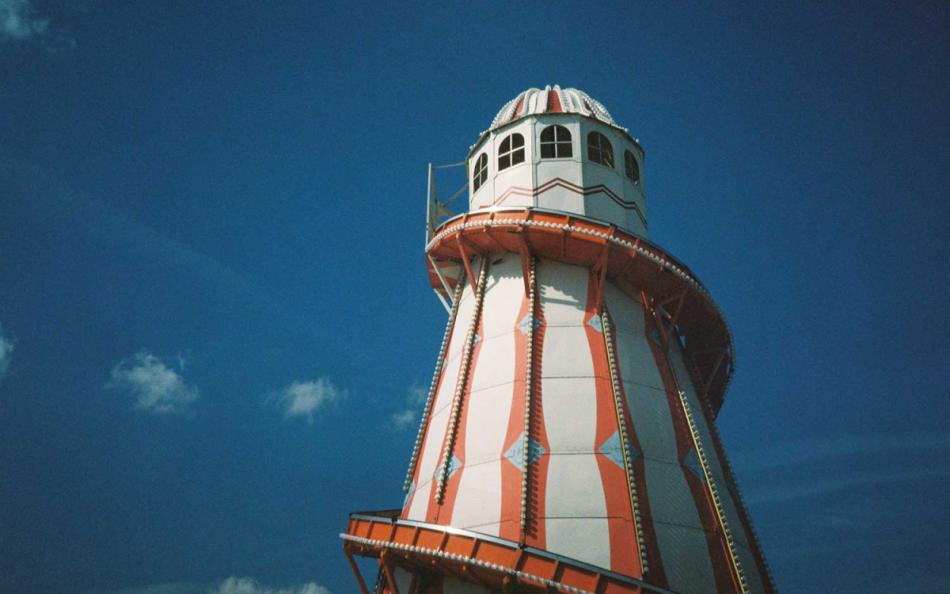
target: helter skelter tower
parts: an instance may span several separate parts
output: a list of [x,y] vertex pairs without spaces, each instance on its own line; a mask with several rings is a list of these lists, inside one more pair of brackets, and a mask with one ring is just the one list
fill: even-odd
[[[504,106],[467,155],[469,212],[440,221],[440,203],[430,197],[426,250],[430,282],[450,311],[405,484],[406,496],[402,509],[350,515],[343,548],[363,593],[590,592],[758,593],[775,591],[714,424],[734,367],[734,351],[728,327],[708,292],[688,268],[648,240],[641,146],[597,101],[579,90],[555,88],[526,90]],[[380,567],[375,583],[367,586],[352,556],[377,558]]]

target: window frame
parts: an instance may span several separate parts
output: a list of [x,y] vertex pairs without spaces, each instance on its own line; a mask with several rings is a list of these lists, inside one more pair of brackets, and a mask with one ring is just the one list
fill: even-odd
[[487,181],[488,177],[488,163],[487,152],[482,152],[479,156],[475,158],[475,164],[472,169],[472,192],[473,194],[479,191]]
[[[640,184],[642,175],[640,165],[634,153],[628,149],[625,149],[624,154],[624,171],[626,178],[636,185]],[[630,167],[631,161],[637,177],[630,176]]]
[[[616,165],[615,156],[613,150],[613,145],[608,137],[604,134],[596,130],[592,130],[587,135],[587,160],[608,168],[612,170],[616,170]],[[606,156],[609,157],[609,163],[604,160],[595,159],[593,155],[595,152],[600,155],[602,159]],[[597,140],[596,146],[591,142],[592,138]]]
[[[538,142],[539,150],[539,158],[542,160],[554,160],[573,159],[573,134],[569,128],[560,124],[550,124],[541,129]],[[554,156],[544,156],[544,149],[549,146],[554,148]],[[559,128],[567,135],[567,140],[559,140],[558,133]],[[553,138],[552,140],[544,140],[544,134],[549,130],[551,130]],[[560,154],[561,149],[566,146],[568,154],[564,155]]]
[[[500,172],[526,162],[526,144],[524,139],[524,135],[519,132],[512,132],[503,138],[499,145],[497,157],[497,171]],[[515,145],[515,137],[520,140],[520,145]],[[516,157],[520,157],[519,161],[515,161]],[[504,160],[508,160],[506,164],[502,164]]]

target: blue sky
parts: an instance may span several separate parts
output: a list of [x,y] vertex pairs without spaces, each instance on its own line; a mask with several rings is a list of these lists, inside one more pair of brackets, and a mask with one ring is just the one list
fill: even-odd
[[0,2],[0,592],[341,594],[355,590],[337,539],[349,511],[398,507],[423,385],[428,383],[446,315],[428,287],[421,253],[426,162],[458,162],[504,102],[527,87],[556,83],[581,88],[600,100],[644,145],[651,237],[689,265],[711,289],[732,325],[738,356],[737,374],[720,417],[720,428],[779,588],[786,592],[944,592],[950,590],[950,432],[947,428],[950,177],[950,9],[942,2],[682,4],[597,3],[398,5],[233,2]]

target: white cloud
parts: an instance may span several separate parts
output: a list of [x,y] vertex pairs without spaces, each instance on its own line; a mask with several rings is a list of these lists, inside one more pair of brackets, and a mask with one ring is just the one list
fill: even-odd
[[14,349],[14,343],[3,335],[2,330],[2,326],[0,326],[0,378],[1,380],[8,370],[10,366],[12,358],[12,353]]
[[346,393],[335,386],[326,378],[318,378],[317,380],[305,382],[295,381],[275,395],[270,398],[284,413],[285,417],[305,417],[308,422],[312,422],[315,412],[327,405],[341,400],[346,397]]
[[418,421],[423,406],[428,395],[427,389],[418,384],[414,384],[408,389],[405,402],[405,407],[391,415],[391,420],[393,425],[396,429],[403,430],[410,428]]
[[198,388],[187,384],[179,372],[167,366],[157,357],[144,350],[117,364],[112,370],[110,381],[106,384],[107,388],[125,391],[135,398],[136,408],[152,414],[184,414],[190,412],[190,407],[200,396]]
[[222,581],[215,587],[209,591],[209,594],[331,594],[330,590],[313,582],[309,582],[301,585],[289,588],[274,589],[260,585],[252,579],[245,577],[234,577],[232,576]]
[[22,41],[33,37],[46,35],[49,27],[49,19],[41,18],[37,16],[30,0],[0,0],[0,41]]
[[314,582],[308,582],[300,585],[284,588],[271,588],[260,584],[251,578],[232,576],[210,586],[206,583],[194,582],[178,582],[146,585],[116,590],[91,592],[88,594],[332,594],[328,589]]

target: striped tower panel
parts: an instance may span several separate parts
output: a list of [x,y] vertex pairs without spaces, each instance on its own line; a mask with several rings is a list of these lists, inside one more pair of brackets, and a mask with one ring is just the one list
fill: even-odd
[[[657,516],[658,525],[664,525],[667,540],[676,552],[678,546],[691,546],[690,552],[694,557],[688,557],[680,552],[676,555],[676,559],[685,560],[700,557],[699,539],[705,540],[706,557],[711,560],[715,591],[729,591],[737,587],[726,548],[718,532],[719,528],[705,478],[698,465],[697,454],[678,390],[678,385],[673,377],[666,353],[662,335],[648,304],[644,304],[645,330],[653,358],[663,382],[668,410],[673,422],[677,447],[677,463],[664,465],[664,477],[680,476],[685,480],[686,490],[679,489],[669,492],[670,498],[678,501],[679,505],[669,517]],[[698,513],[698,518],[690,513],[691,523],[677,524],[676,520],[682,518],[688,508]],[[671,575],[680,575],[685,579],[694,575],[685,566],[681,573],[669,567]],[[692,583],[687,583],[682,589],[692,592],[696,586]],[[676,589],[672,576],[670,586]]]
[[700,403],[687,370],[682,349],[677,341],[671,341],[669,357],[677,381],[693,411],[700,440],[706,452],[713,479],[719,486],[725,515],[725,521],[730,528],[738,549],[738,561],[748,581],[751,591],[762,591],[763,587],[762,574],[764,569],[763,564],[753,552],[753,548],[749,543],[754,539],[749,533],[751,528],[743,522],[738,510],[737,491],[733,484],[734,478],[724,472],[721,462],[714,446],[713,437],[705,407]]
[[493,261],[489,273],[482,319],[483,338],[477,364],[473,369],[470,393],[466,399],[466,413],[463,420],[465,435],[465,457],[459,489],[453,512],[453,525],[494,535],[498,535],[502,505],[502,466],[507,425],[512,406],[513,385],[515,378],[515,328],[524,290],[520,275],[520,262],[516,256],[511,255]]
[[413,483],[414,487],[409,499],[407,518],[422,521],[426,519],[430,501],[430,493],[437,465],[441,458],[442,442],[448,422],[451,403],[456,386],[466,334],[474,311],[474,293],[470,286],[466,286],[461,294],[455,326],[452,330],[446,361],[440,381],[436,398],[427,425],[420,456],[414,475]]
[[[500,519],[497,532],[499,536],[511,541],[522,541],[523,537],[521,516],[523,507],[522,491],[525,486],[524,464],[525,424],[525,412],[526,400],[530,397],[527,383],[529,375],[529,342],[533,339],[537,324],[533,316],[535,295],[524,292],[519,295],[517,313],[512,330],[514,377],[511,387],[510,407],[507,412],[507,420],[500,464],[502,492],[501,501]],[[514,273],[513,277],[516,282],[520,275]],[[513,254],[507,258],[518,259]]]
[[625,295],[609,290],[611,312],[618,318],[618,357],[631,416],[643,450],[645,482],[644,486],[650,505],[657,549],[668,579],[668,586],[675,591],[696,592],[716,592],[715,582],[699,515],[683,469],[679,463],[678,440],[674,419],[660,373],[653,360],[642,308]]
[[545,428],[549,442],[547,483],[544,487],[546,514],[544,519],[547,535],[546,549],[603,567],[610,567],[610,544],[604,490],[596,458],[597,412],[594,366],[585,331],[586,306],[588,289],[588,270],[545,260],[539,267],[539,282],[541,289],[541,305],[546,321],[541,374]]
[[[772,593],[776,592],[714,424],[734,369],[733,338],[714,301],[687,267],[648,241],[641,146],[597,101],[581,91],[556,87],[527,90],[505,105],[468,154],[470,212],[447,219],[430,175],[426,259],[430,282],[450,312],[404,484],[406,497],[401,509],[351,514],[343,547],[362,594],[453,594],[570,592],[576,594],[641,594]],[[353,555],[375,558],[380,568],[374,585],[363,579]]]

